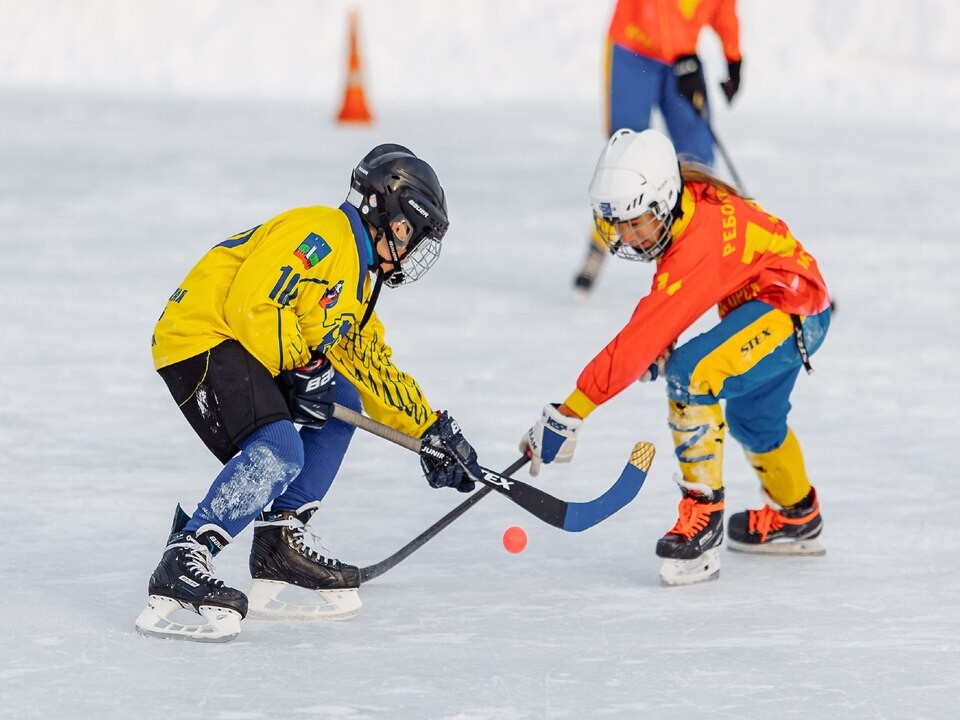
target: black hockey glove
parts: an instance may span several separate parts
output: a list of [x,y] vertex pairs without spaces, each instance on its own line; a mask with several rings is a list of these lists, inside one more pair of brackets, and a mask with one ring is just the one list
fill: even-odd
[[686,99],[698,113],[702,112],[706,104],[706,86],[701,61],[695,53],[678,58],[673,66],[673,70],[679,95]]
[[739,90],[741,75],[741,66],[742,60],[728,62],[728,79],[722,82],[720,85],[728,101],[730,103]]
[[473,492],[476,483],[471,477],[482,478],[482,471],[478,462],[476,452],[465,439],[457,423],[446,411],[437,412],[437,420],[422,434],[420,456],[421,466],[428,482],[433,488],[452,487],[461,492]]
[[285,397],[294,422],[313,427],[321,427],[332,414],[332,406],[335,401],[335,372],[329,360],[319,352],[314,351],[310,361],[306,366],[290,371],[282,371],[277,378],[277,383]]

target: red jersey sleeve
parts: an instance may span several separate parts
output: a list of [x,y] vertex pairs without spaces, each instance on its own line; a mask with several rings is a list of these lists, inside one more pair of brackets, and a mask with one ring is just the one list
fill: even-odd
[[577,382],[577,391],[565,403],[582,417],[636,381],[659,355],[705,312],[715,305],[724,294],[718,283],[719,275],[718,254],[705,247],[709,241],[709,232],[692,232],[696,221],[692,194],[684,192],[684,211],[693,221],[690,228],[680,233],[659,263],[648,295],[641,299],[628,323],[613,339],[582,371]]
[[709,22],[721,41],[725,57],[729,63],[741,59],[741,53],[739,37],[739,23],[736,8],[736,0],[721,0],[717,4],[713,15]]
[[660,353],[705,312],[716,305],[721,316],[755,298],[787,313],[802,315],[820,313],[829,303],[826,287],[815,262],[780,219],[770,215],[755,204],[699,183],[689,183],[683,194],[683,216],[674,225],[675,240],[659,263],[649,294],[640,301],[628,323],[582,371],[577,382],[577,389],[564,403],[582,417],[638,379]]

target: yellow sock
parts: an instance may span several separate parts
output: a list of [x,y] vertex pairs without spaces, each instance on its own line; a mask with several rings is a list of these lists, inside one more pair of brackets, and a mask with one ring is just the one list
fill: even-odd
[[780,447],[765,453],[744,452],[756,472],[765,491],[777,503],[785,507],[794,505],[804,498],[810,492],[811,486],[805,470],[802,452],[798,441],[792,430],[788,429],[787,435]]
[[687,405],[670,400],[669,405],[669,423],[676,449],[676,453],[684,480],[689,483],[703,484],[714,490],[723,487],[722,474],[723,445],[725,432],[725,424],[720,404],[708,405]]

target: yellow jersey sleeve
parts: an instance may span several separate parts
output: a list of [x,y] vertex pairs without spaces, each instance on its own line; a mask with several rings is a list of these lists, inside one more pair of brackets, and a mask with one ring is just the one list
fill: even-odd
[[435,421],[434,413],[416,380],[393,365],[391,348],[386,344],[384,325],[374,312],[360,332],[353,331],[329,352],[328,356],[338,372],[348,378],[359,391],[364,410],[371,418],[415,437],[419,437]]

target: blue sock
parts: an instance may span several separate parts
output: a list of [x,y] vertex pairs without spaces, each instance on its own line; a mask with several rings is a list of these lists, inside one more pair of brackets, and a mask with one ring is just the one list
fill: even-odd
[[[300,434],[304,450],[303,470],[282,494],[273,503],[272,510],[296,510],[308,503],[320,501],[328,491],[338,472],[354,432],[354,427],[336,419],[329,419],[320,429],[302,428]],[[360,413],[362,407],[357,389],[338,373],[336,385],[336,403]]]
[[287,419],[261,426],[241,442],[241,452],[228,462],[212,484],[206,496],[198,506],[184,530],[195,532],[206,524],[214,524],[233,538],[241,531],[275,498],[282,493],[300,472],[304,465],[304,447],[294,425]]

